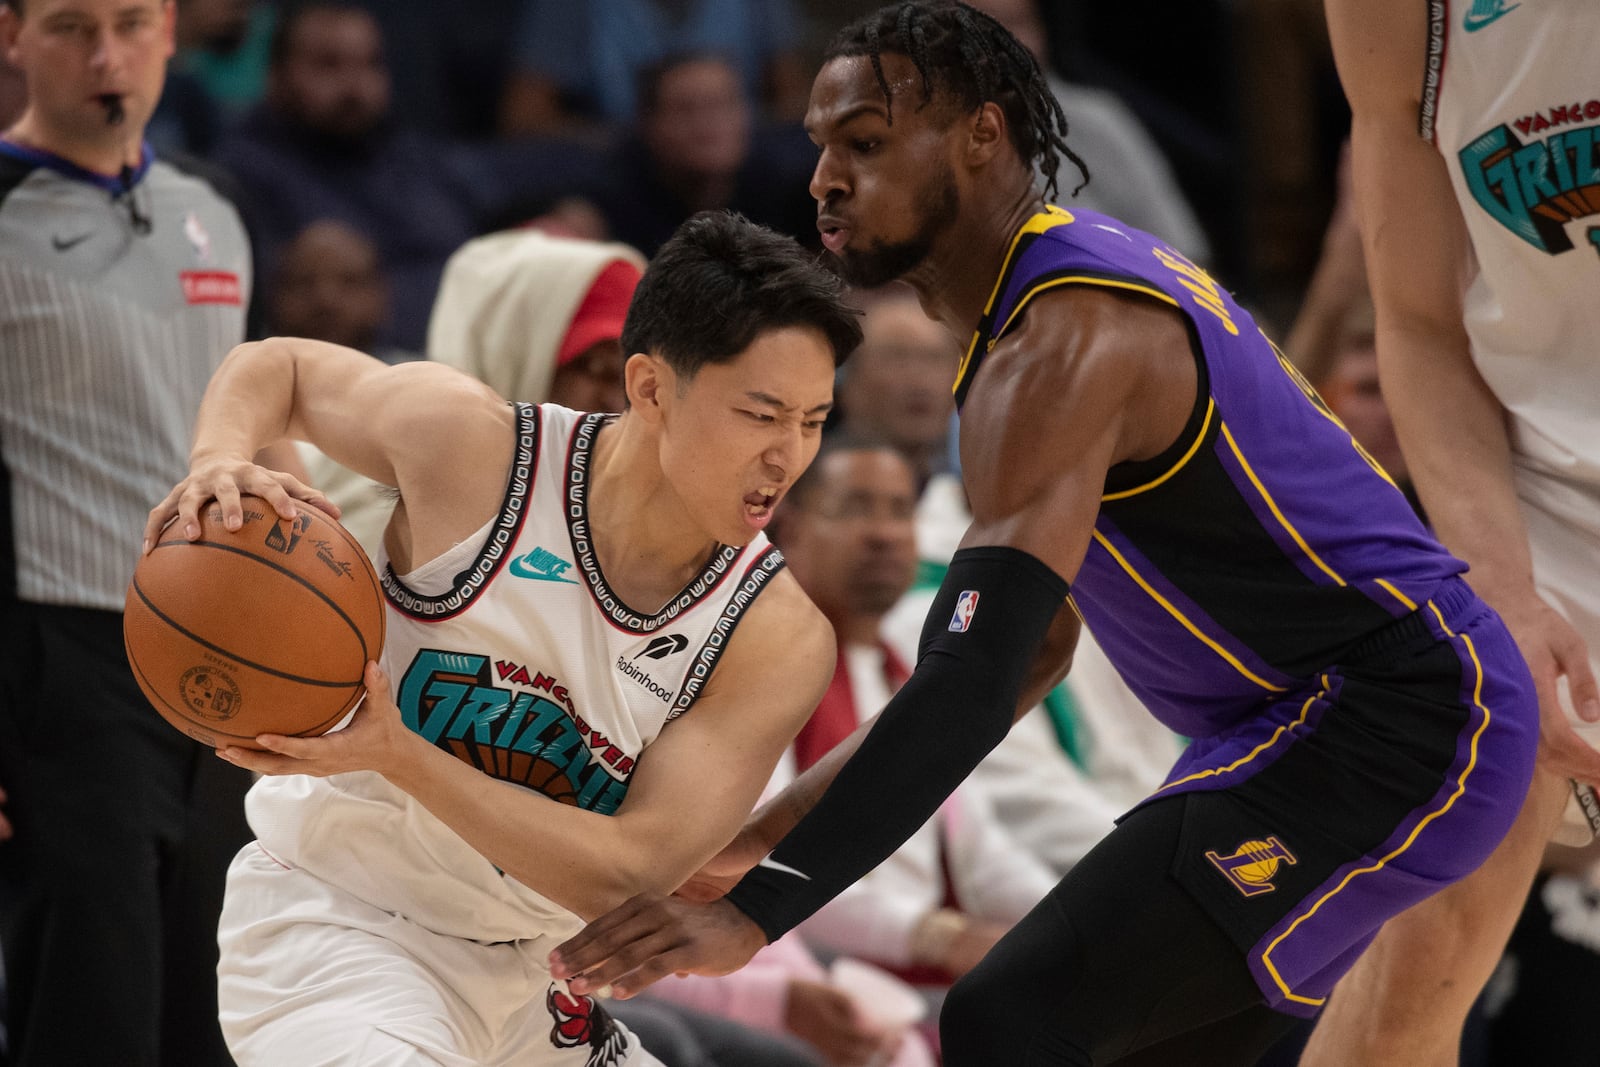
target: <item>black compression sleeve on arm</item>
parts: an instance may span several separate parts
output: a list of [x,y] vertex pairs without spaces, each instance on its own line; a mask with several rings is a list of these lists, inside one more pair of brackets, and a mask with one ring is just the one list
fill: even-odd
[[1068,584],[1034,556],[1009,547],[991,546],[959,550],[929,611],[917,667],[819,801],[762,864],[752,869],[726,897],[775,940],[884,860],[933,815],[943,801],[1007,733],[1029,669],[1068,591]]

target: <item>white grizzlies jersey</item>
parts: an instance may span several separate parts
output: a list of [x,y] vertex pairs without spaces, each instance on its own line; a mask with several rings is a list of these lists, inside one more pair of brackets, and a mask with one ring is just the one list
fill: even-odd
[[1421,133],[1433,141],[1448,165],[1476,257],[1477,272],[1466,298],[1465,320],[1478,370],[1513,417],[1512,446],[1523,471],[1600,485],[1600,64],[1600,4],[1595,0],[1430,0],[1430,45],[1423,87]]
[[[408,728],[491,777],[606,816],[623,803],[638,757],[672,718],[691,712],[743,614],[784,563],[763,534],[744,548],[719,546],[694,582],[653,615],[643,615],[613,594],[596,558],[588,523],[588,463],[597,434],[614,416],[582,414],[555,406],[516,405],[518,443],[507,493],[500,514],[468,542],[400,577],[379,559],[388,604],[388,635],[382,663]],[[574,915],[503,873],[414,800],[376,774],[364,772],[323,779],[299,776],[262,779],[246,802],[252,827],[266,852],[438,933],[484,941],[516,940],[547,933],[563,938],[580,924]]]

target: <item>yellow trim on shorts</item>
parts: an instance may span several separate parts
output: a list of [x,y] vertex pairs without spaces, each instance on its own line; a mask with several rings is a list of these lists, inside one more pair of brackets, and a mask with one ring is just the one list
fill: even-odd
[[1290,535],[1305,555],[1340,586],[1344,588],[1348,583],[1316,554],[1294,526],[1289,522],[1241,452],[1224,420],[1221,425],[1221,433],[1249,479],[1280,524]]
[[1164,473],[1150,481],[1130,489],[1101,495],[1101,502],[1107,502],[1124,499],[1154,489],[1178,473],[1195,454],[1206,437],[1215,411],[1215,399],[1209,396],[1202,426],[1186,452]]
[[1285,692],[1287,688],[1267,681],[1251,671],[1231,653],[1206,634],[1149,584],[1099,531],[1094,530],[1093,537],[1143,590],[1185,628],[1248,679],[1271,692]]
[[1327,674],[1321,676],[1322,689],[1307,700],[1295,722],[1279,726],[1270,737],[1248,753],[1226,766],[1200,771],[1162,786],[1151,794],[1152,797],[1179,785],[1217,775],[1229,773],[1250,762],[1264,751],[1272,747],[1285,732],[1294,730],[1305,722],[1311,706],[1318,700],[1324,697],[1331,686]]
[[1482,712],[1483,718],[1471,741],[1469,762],[1462,770],[1453,793],[1443,806],[1423,818],[1400,845],[1372,865],[1349,872],[1337,886],[1327,892],[1304,914],[1300,916],[1262,952],[1261,961],[1286,999],[1301,1004],[1321,1006],[1327,998],[1301,997],[1291,991],[1271,961],[1269,956],[1277,946],[1292,934],[1300,924],[1311,917],[1330,899],[1341,891],[1358,875],[1378,871],[1410,847],[1420,833],[1430,822],[1448,812],[1458,798],[1464,793],[1467,779],[1475,767],[1478,756],[1478,744],[1491,719],[1490,710],[1482,703],[1483,669],[1471,638],[1464,634],[1458,635],[1450,629],[1436,605],[1430,599],[1426,606],[1433,612],[1445,634],[1452,639],[1459,637],[1465,646],[1473,663],[1476,674],[1472,703]]

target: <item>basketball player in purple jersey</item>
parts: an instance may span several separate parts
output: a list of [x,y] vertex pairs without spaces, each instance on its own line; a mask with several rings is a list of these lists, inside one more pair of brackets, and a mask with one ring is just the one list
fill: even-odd
[[1229,294],[1172,247],[1104,215],[1049,206],[1038,179],[1055,173],[1067,128],[1029,55],[991,19],[950,0],[916,0],[885,9],[840,33],[814,85],[806,126],[821,152],[812,181],[824,243],[854,283],[910,282],[926,310],[969,346],[954,387],[963,418],[962,465],[975,519],[928,616],[918,669],[872,728],[753,818],[718,869],[751,868],[723,898],[708,905],[642,895],[557,949],[553,969],[580,989],[632,993],[666,972],[727,972],[878,862],[930,814],[1065,666],[1080,616],[1153,714],[1194,742],[1157,789],[951,992],[941,1019],[946,1064],[1245,1064],[1319,1006],[1386,919],[1474,870],[1512,825],[1533,769],[1538,713],[1529,674],[1504,626],[1461,579],[1462,566],[1418,522],[1400,491],[1331,415]]

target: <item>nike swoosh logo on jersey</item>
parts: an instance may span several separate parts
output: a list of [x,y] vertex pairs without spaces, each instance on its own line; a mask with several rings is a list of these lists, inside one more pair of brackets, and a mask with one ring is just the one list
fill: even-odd
[[63,239],[59,236],[52,236],[52,245],[57,252],[65,252],[84,242],[92,235],[92,231],[75,237]]
[[571,584],[577,584],[575,580],[564,576],[565,571],[571,568],[572,564],[541,548],[536,548],[527,554],[512,558],[509,567],[512,574],[522,578]]
[[1463,27],[1468,33],[1476,32],[1492,24],[1505,15],[1520,7],[1521,3],[1516,3],[1509,6],[1501,6],[1497,4],[1493,10],[1487,11],[1469,10],[1463,18]]
[[758,862],[757,866],[795,876],[806,881],[811,881],[810,877],[803,872],[774,860],[768,855]]

